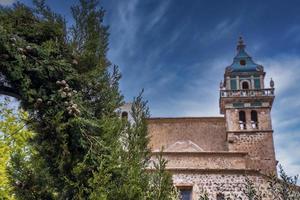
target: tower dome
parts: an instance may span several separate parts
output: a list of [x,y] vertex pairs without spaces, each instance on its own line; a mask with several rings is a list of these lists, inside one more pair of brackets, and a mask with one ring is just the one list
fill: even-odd
[[233,60],[233,62],[228,68],[227,66],[227,71],[234,72],[251,72],[260,71],[262,70],[262,66],[255,63],[249,55],[245,50],[246,45],[245,45],[242,37],[239,37],[239,39],[237,47],[237,53]]

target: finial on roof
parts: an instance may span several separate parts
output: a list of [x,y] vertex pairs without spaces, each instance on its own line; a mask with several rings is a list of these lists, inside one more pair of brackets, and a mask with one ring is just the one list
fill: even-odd
[[220,89],[222,89],[224,85],[221,79],[220,85]]
[[273,88],[274,88],[274,84],[275,86],[273,79],[271,77],[270,83],[270,87]]
[[244,49],[246,45],[244,43],[242,36],[240,36],[238,41],[237,50],[239,51]]

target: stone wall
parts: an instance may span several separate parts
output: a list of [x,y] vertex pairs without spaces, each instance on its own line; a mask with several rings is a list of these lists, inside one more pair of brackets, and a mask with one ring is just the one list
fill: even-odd
[[228,133],[228,137],[230,140],[228,147],[229,151],[240,151],[249,153],[250,160],[248,164],[248,168],[260,170],[266,174],[272,173],[276,173],[276,163],[274,147],[273,140],[272,132],[265,132],[245,133]]
[[[222,117],[204,117],[202,118],[152,118],[148,119],[148,128],[150,139],[150,148],[154,151],[159,151],[163,145],[165,150],[174,145],[178,142],[183,143],[188,141],[198,148],[199,150],[206,151],[226,151],[226,136],[225,119]],[[173,151],[181,151],[180,149],[176,149]]]
[[[267,174],[272,173],[276,173],[276,163],[273,139],[273,133],[272,129],[270,112],[270,108],[264,108],[254,109],[246,108],[244,109],[226,109],[226,118],[228,147],[228,151],[233,152],[235,151],[248,152],[250,159],[249,158],[248,168],[253,169],[262,170],[263,173]],[[245,111],[246,115],[246,130],[241,130],[239,126],[239,111],[241,110]],[[256,110],[258,114],[258,129],[251,128],[251,110]]]
[[245,187],[245,180],[246,176],[255,183],[256,188],[263,193],[263,200],[270,200],[272,199],[270,195],[267,190],[268,184],[266,179],[261,175],[257,173],[248,174],[247,176],[243,175],[247,171],[241,172],[227,171],[223,171],[215,173],[200,171],[173,171],[173,179],[174,185],[179,188],[184,187],[192,187],[192,200],[198,200],[200,195],[205,191],[209,194],[209,199],[215,200],[218,193],[221,193],[225,195],[225,200],[228,196],[235,200],[239,199],[243,200],[246,199],[243,190]]
[[[163,152],[163,157],[168,160],[166,169],[247,169],[248,158],[247,153],[237,152]],[[154,154],[151,160],[156,160]]]
[[[233,152],[243,152],[248,153],[249,157],[248,161],[246,163],[247,169],[263,170],[261,171],[266,174],[276,173],[276,164],[275,155],[272,132],[269,128],[271,128],[271,123],[269,119],[269,113],[267,109],[265,110],[259,111],[259,120],[261,124],[261,130],[251,130],[247,129],[242,131],[238,129],[238,123],[234,124],[235,118],[238,122],[238,112],[233,109],[226,111],[229,116],[227,123],[227,127],[225,127],[225,119],[221,117],[201,118],[154,118],[148,119],[148,128],[150,139],[150,147],[153,152],[157,152],[164,146],[164,151],[171,152],[194,152],[221,153],[226,151]],[[219,156],[212,157],[206,156],[199,158],[195,158],[196,153],[191,160],[184,156],[185,162],[185,167],[200,167],[215,168],[212,166],[221,165],[225,165],[218,168],[226,168],[226,165],[230,165],[233,169],[238,168],[241,162],[225,156],[223,160],[216,158]],[[183,165],[183,161],[179,161],[179,157],[169,154],[170,158],[170,163]],[[249,117],[251,110],[246,110],[247,116]],[[193,160],[198,160],[199,162],[196,166]]]

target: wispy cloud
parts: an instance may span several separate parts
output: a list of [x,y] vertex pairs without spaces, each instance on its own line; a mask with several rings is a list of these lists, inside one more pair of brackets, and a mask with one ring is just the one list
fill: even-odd
[[236,31],[241,21],[241,18],[236,18],[234,19],[225,19],[216,24],[214,28],[210,31],[205,34],[202,35],[200,39],[201,43],[203,43],[205,44],[209,42],[210,43],[215,42],[223,38],[225,38],[229,36],[234,33],[235,35],[236,33]]
[[171,0],[164,0],[166,1],[162,1],[160,5],[150,16],[151,20],[152,19],[149,23],[148,21],[148,24],[146,28],[146,31],[150,31],[153,27],[161,21],[168,8],[170,1]]
[[136,8],[138,4],[138,0],[132,0],[130,1],[120,1],[120,3],[116,4],[116,11],[112,16],[110,20],[110,24],[111,40],[115,40],[112,44],[110,52],[109,50],[109,55],[115,62],[119,62],[119,56],[125,53],[133,54],[134,50],[134,44],[136,41],[136,36],[140,26],[140,22],[136,12]]
[[[222,58],[195,63],[195,65],[190,67],[195,77],[188,79],[184,81],[182,86],[179,90],[175,90],[170,98],[166,99],[167,105],[171,110],[164,109],[162,110],[154,107],[155,115],[166,116],[174,115],[177,116],[219,116],[219,107],[218,103],[219,95],[219,82],[221,81],[225,67],[228,65],[228,57],[225,56]],[[165,107],[164,102],[162,102],[162,105],[155,105],[161,107],[159,108]],[[179,73],[176,80],[180,79],[180,74]]]
[[155,88],[164,88],[176,78],[176,71],[165,72],[167,66],[162,63],[162,56],[173,50],[172,45],[175,45],[186,26],[184,25],[176,27],[176,31],[170,31],[170,35],[161,42],[161,37],[158,33],[160,29],[160,26],[169,7],[170,0],[167,0],[153,5],[155,9],[142,12],[140,9],[140,1],[134,0],[126,2],[119,2],[116,6],[117,13],[111,17],[109,22],[111,25],[110,30],[112,34],[110,40],[112,41],[110,44],[109,58],[115,64],[120,65],[121,71],[124,75],[121,81],[121,89],[125,89],[129,97],[136,95],[143,87],[145,90],[145,95],[155,95],[160,91]]
[[285,32],[284,37],[286,39],[291,40],[297,43],[299,43],[300,41],[300,25],[298,24],[292,26]]
[[11,5],[17,1],[15,0],[0,0],[0,5],[4,6],[8,6]]

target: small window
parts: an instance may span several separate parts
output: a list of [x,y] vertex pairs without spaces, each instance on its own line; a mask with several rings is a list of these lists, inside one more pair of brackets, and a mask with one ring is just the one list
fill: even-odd
[[240,65],[245,66],[246,65],[246,61],[244,60],[240,60]]
[[180,196],[180,200],[192,200],[192,187],[181,187],[177,188],[179,189]]
[[246,129],[246,115],[245,111],[240,111],[239,114],[239,121],[240,129],[242,130]]
[[257,122],[258,120],[258,118],[257,111],[253,110],[251,112],[251,121]]
[[128,119],[128,112],[124,112],[126,111],[122,112],[121,117],[124,119]]
[[225,200],[225,195],[222,193],[218,193],[216,199],[219,200]]
[[247,90],[249,89],[249,83],[245,81],[242,83],[242,89]]

